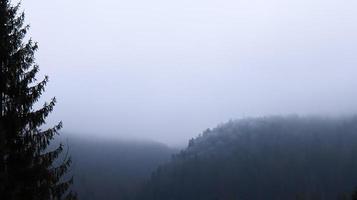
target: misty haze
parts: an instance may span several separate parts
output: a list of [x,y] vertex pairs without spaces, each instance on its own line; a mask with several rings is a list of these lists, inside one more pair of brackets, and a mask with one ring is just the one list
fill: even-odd
[[119,1],[111,0],[51,0],[0,0],[0,200],[57,200],[61,199],[110,200],[288,200],[322,200],[357,199],[357,1],[349,0],[206,0],[180,1],[146,0]]

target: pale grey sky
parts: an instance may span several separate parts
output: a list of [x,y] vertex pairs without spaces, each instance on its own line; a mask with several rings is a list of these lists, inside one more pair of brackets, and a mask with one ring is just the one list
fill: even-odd
[[204,130],[227,120],[250,116],[289,114],[313,115],[318,114],[339,115],[352,114],[357,111],[357,1],[353,0],[182,0],[178,1],[156,0],[132,0],[128,1],[114,0],[25,0],[23,4],[27,22],[31,24],[30,36],[39,43],[40,48],[37,54],[37,62],[43,72],[51,77],[44,100],[56,95],[58,104],[50,119],[51,123],[61,119],[64,123],[64,132],[76,134],[101,135],[108,137],[130,137],[156,140],[173,145],[182,143]]

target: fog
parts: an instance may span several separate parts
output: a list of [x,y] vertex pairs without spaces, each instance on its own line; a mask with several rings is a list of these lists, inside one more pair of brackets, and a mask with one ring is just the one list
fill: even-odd
[[42,101],[56,95],[58,103],[49,120],[49,124],[62,120],[64,124],[63,132],[105,137],[147,139],[163,142],[172,145],[182,144],[205,129],[229,120],[245,117],[297,114],[302,115],[348,115],[356,113],[357,103],[357,57],[357,14],[355,10],[357,2],[353,0],[198,0],[165,1],[161,0],[134,0],[130,1],[110,0],[27,0],[22,2],[26,15],[26,20],[31,24],[30,35],[40,46],[36,57],[42,73],[50,75],[50,81]]

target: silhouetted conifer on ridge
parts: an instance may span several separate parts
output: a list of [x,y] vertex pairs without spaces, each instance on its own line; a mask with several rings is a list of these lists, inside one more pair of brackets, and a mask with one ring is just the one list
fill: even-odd
[[48,150],[49,144],[62,126],[61,122],[52,128],[43,131],[41,127],[45,122],[46,118],[53,109],[56,101],[55,98],[38,110],[34,110],[34,105],[39,99],[45,88],[48,79],[47,75],[40,83],[36,79],[36,75],[39,70],[39,66],[34,63],[34,53],[38,47],[32,40],[26,41],[24,39],[29,26],[24,24],[24,13],[19,12],[19,4],[13,6],[9,0],[0,0],[0,100],[1,104],[0,109],[0,199],[13,200],[19,199],[23,200],[76,199],[75,194],[68,190],[73,180],[65,180],[64,176],[69,168],[71,161],[67,156],[60,159],[59,158],[63,149],[62,145],[52,151]]

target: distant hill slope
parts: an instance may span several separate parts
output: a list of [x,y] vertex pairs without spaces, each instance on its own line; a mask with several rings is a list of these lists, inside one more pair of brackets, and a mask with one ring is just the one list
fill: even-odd
[[189,146],[184,150],[176,155],[170,162],[158,168],[147,183],[139,199],[153,200],[269,200],[312,199],[316,200],[323,199],[341,199],[346,193],[350,193],[357,185],[357,118],[334,119],[289,117],[268,117],[233,121],[223,124],[212,130],[208,130],[189,142]]
[[78,193],[79,199],[88,200],[123,200],[132,199],[137,193],[142,184],[149,178],[151,173],[160,165],[168,161],[173,153],[177,153],[177,149],[172,149],[160,143],[141,141],[100,140],[75,137],[71,137],[67,140],[69,145],[69,152],[72,158],[73,164],[71,168],[74,176],[74,190]]

